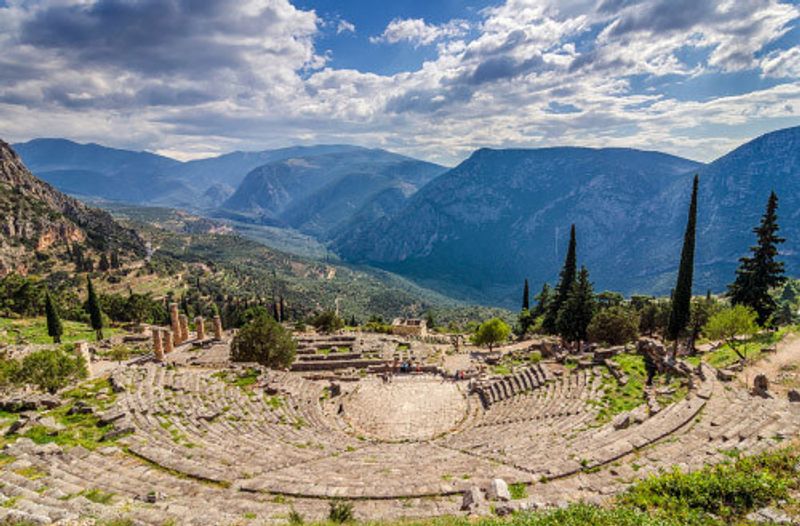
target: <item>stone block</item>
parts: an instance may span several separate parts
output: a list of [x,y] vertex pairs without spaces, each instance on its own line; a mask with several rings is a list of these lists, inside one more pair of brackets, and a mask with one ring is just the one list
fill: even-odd
[[511,497],[508,485],[503,479],[495,478],[490,483],[487,492],[487,496],[489,500],[511,501]]
[[463,495],[461,509],[463,511],[468,511],[471,513],[476,513],[486,506],[486,499],[481,489],[477,486],[472,486],[466,490]]

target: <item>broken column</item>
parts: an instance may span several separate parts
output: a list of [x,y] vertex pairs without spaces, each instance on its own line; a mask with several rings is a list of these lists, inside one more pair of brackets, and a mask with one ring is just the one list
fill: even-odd
[[80,357],[84,359],[87,369],[87,371],[90,377],[92,376],[92,358],[88,342],[80,341],[75,344],[75,354]]
[[200,341],[205,339],[205,332],[204,321],[203,317],[199,316],[195,318],[196,336],[196,340]]
[[214,340],[222,340],[223,335],[223,331],[221,319],[220,315],[214,315]]
[[172,331],[168,329],[162,329],[162,339],[164,343],[164,354],[168,354],[174,351],[174,335]]
[[187,341],[189,339],[188,332],[189,334],[188,327],[188,317],[184,314],[179,315],[180,329],[180,341],[183,342]]
[[172,333],[175,338],[174,343],[179,345],[181,332],[180,329],[180,324],[178,307],[178,303],[170,303],[170,311],[171,327]]
[[162,341],[162,336],[160,328],[153,328],[152,331],[153,351],[157,361],[162,361],[164,353]]

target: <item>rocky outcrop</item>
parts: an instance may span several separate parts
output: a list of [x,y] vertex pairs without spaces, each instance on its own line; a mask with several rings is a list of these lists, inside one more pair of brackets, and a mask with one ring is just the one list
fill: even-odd
[[138,257],[144,255],[144,244],[136,233],[119,225],[108,213],[92,208],[60,192],[32,175],[19,157],[7,143],[0,141],[0,232],[0,276],[13,271],[24,273],[33,262],[44,255],[66,260],[74,246],[80,246],[90,252],[100,252],[117,251],[122,258]]

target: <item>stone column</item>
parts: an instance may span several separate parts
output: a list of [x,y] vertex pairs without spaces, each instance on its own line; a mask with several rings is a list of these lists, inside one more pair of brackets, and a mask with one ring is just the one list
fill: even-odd
[[205,332],[204,321],[203,317],[199,316],[195,318],[196,334],[196,340],[200,341],[205,339]]
[[223,337],[223,330],[221,318],[219,315],[214,315],[214,339],[220,341]]
[[181,333],[180,328],[180,324],[178,307],[178,303],[170,303],[170,309],[171,329],[173,334],[175,338],[174,343],[179,345],[180,341],[180,337]]
[[82,357],[86,363],[87,371],[90,378],[92,375],[92,358],[91,354],[89,350],[89,346],[88,342],[80,341],[75,344],[75,354],[80,357]]
[[174,351],[174,336],[172,331],[168,329],[162,329],[162,339],[164,343],[164,354],[168,354]]
[[189,339],[188,332],[188,318],[185,314],[181,314],[179,318],[180,324],[180,341],[183,342],[187,341]]
[[152,333],[153,351],[156,357],[156,359],[160,361],[159,357],[163,358],[163,350],[161,330],[162,329],[153,327],[151,331]]
[[153,342],[153,349],[156,362],[162,362],[164,359],[164,351],[162,341],[162,332],[160,328],[155,328],[152,330]]

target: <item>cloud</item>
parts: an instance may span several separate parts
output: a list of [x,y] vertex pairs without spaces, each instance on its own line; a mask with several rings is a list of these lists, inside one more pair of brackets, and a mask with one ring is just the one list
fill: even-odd
[[782,50],[774,51],[765,56],[761,61],[761,69],[765,77],[789,78],[800,78],[800,47],[795,47],[787,50]]
[[[0,136],[15,141],[48,134],[130,148],[178,152],[183,157],[240,149],[261,149],[299,143],[349,143],[386,148],[450,164],[480,147],[532,147],[557,145],[628,146],[656,149],[707,160],[749,137],[769,129],[800,123],[800,48],[786,31],[800,20],[800,6],[776,0],[721,1],[653,0],[509,0],[481,11],[475,20],[433,24],[414,18],[393,20],[373,42],[423,47],[426,60],[417,67],[389,75],[335,67],[328,55],[314,46],[322,31],[346,36],[356,28],[344,19],[322,20],[312,11],[295,8],[288,0],[12,0],[0,5]],[[713,83],[732,82],[748,74],[755,82],[735,96],[721,97]],[[712,86],[693,97],[679,95],[681,85]]]
[[348,21],[343,19],[339,19],[337,25],[336,34],[347,33],[355,33],[356,29],[354,24]]
[[375,36],[370,38],[371,43],[385,43],[394,44],[404,41],[410,42],[415,46],[426,46],[443,39],[463,36],[469,29],[469,24],[462,20],[456,20],[440,25],[427,24],[423,19],[398,19],[391,21],[380,36]]

